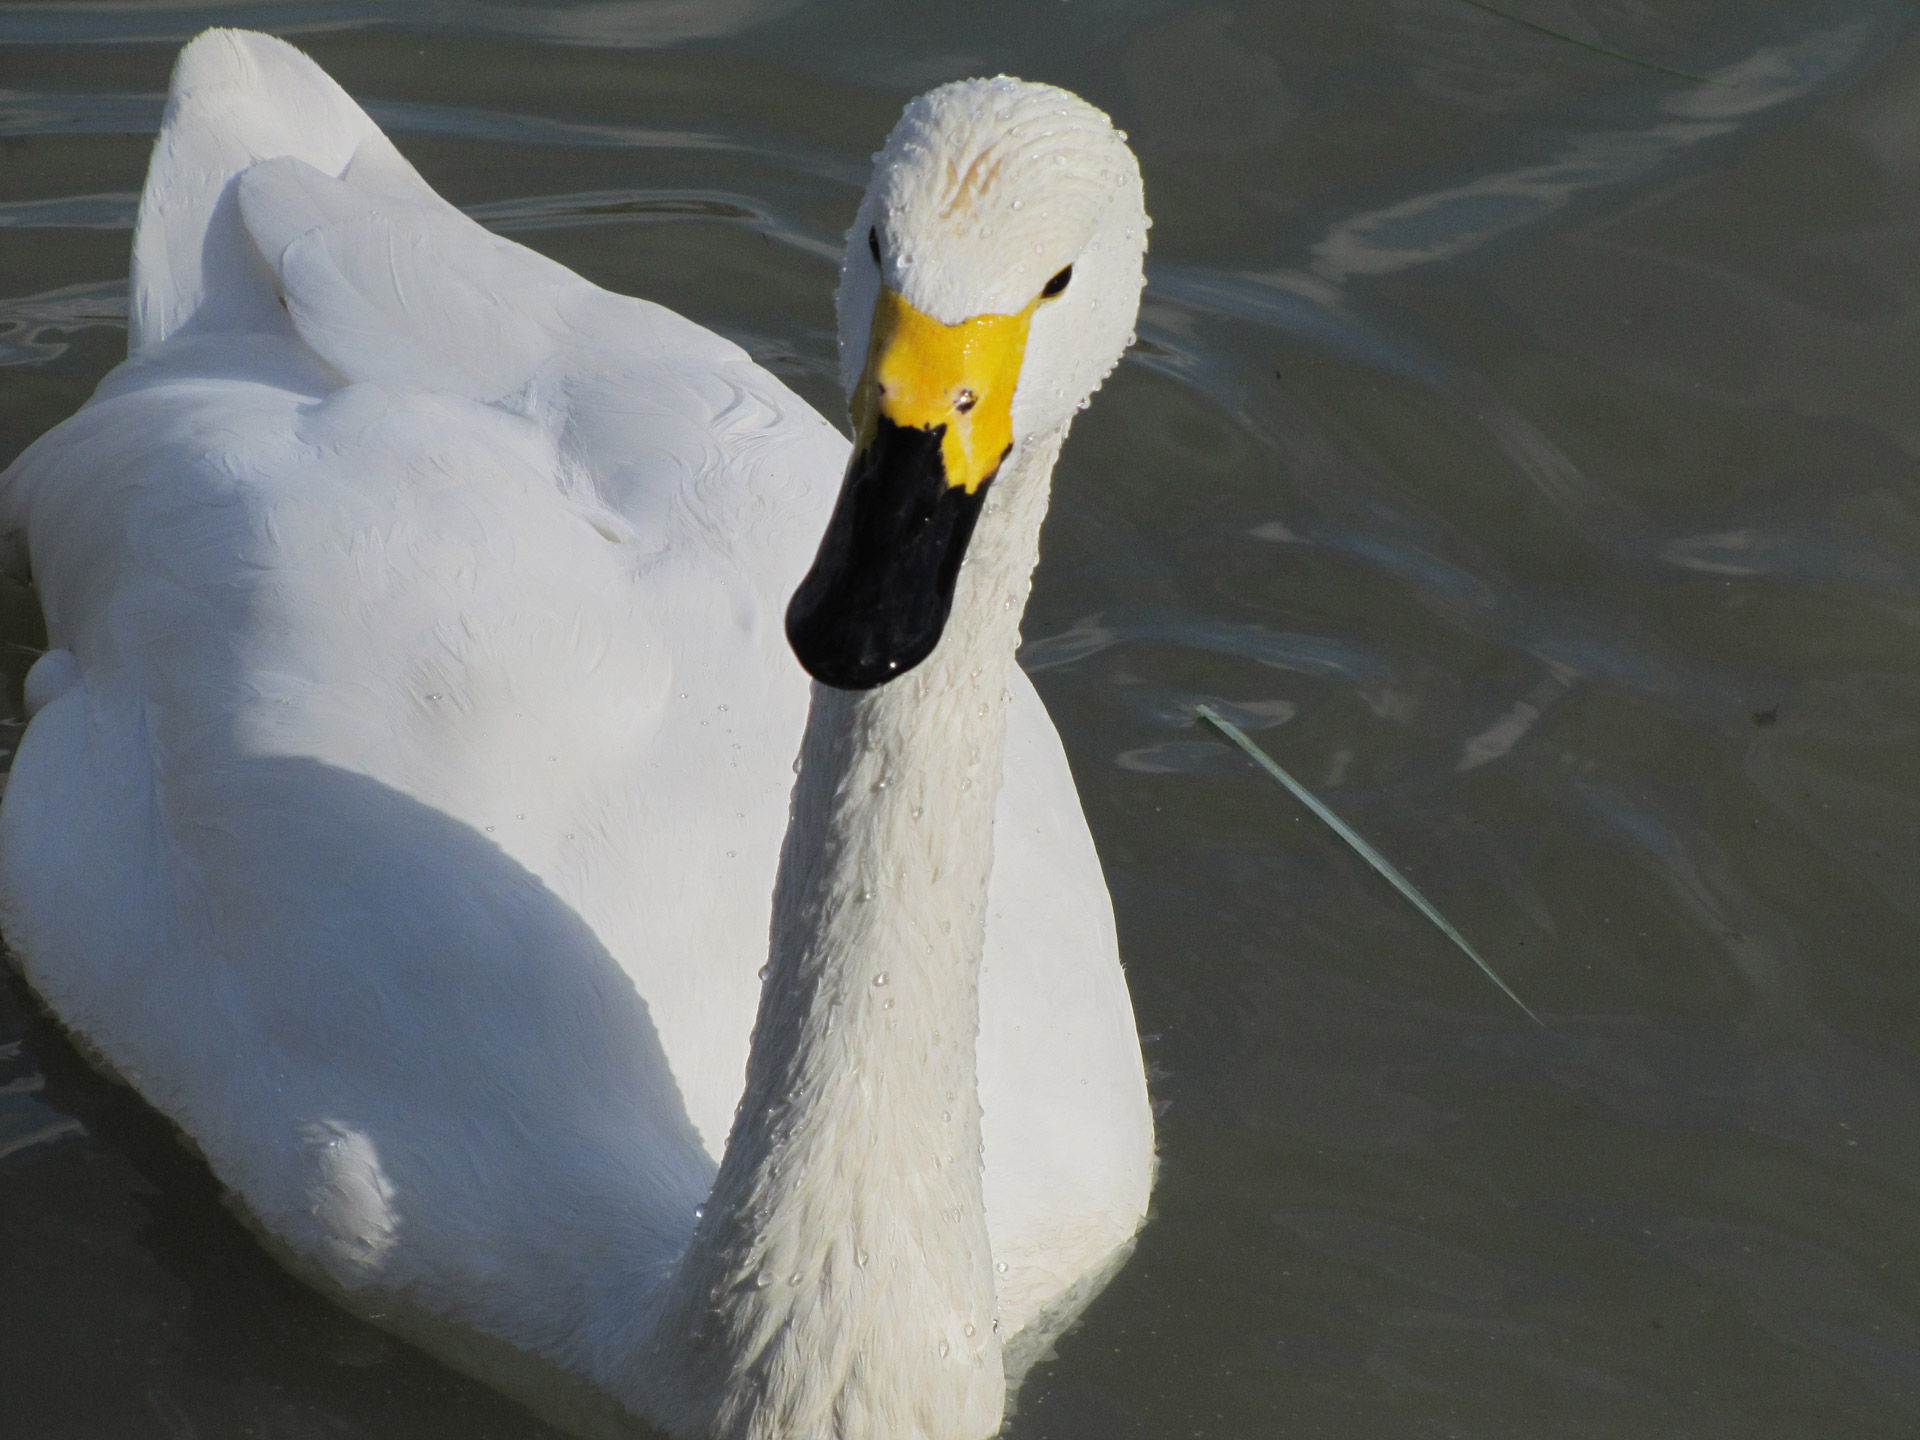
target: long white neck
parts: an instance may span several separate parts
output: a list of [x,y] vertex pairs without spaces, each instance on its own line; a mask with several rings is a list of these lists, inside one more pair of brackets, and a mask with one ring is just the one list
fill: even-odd
[[1008,682],[1061,434],[1017,446],[979,519],[942,641],[917,671],[872,691],[852,693],[815,685],[774,902],[771,955],[750,1051],[747,1083],[717,1180],[661,1318],[660,1357],[689,1382],[681,1412],[692,1431],[728,1440],[977,1440],[998,1430],[1006,1397],[983,1201],[977,1072],[978,992],[995,802],[1001,781]]

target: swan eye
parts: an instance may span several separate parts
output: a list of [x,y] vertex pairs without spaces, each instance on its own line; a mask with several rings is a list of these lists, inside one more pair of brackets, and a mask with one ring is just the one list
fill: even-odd
[[868,244],[869,250],[876,265],[881,264],[881,252],[876,227],[869,229]]
[[1070,264],[1052,277],[1043,288],[1041,295],[1043,299],[1056,298],[1065,290],[1072,277],[1073,268]]

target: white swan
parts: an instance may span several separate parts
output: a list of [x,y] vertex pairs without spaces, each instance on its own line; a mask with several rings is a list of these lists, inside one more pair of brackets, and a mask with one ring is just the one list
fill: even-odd
[[75,1032],[189,1134],[280,1255],[327,1291],[580,1430],[616,1430],[637,1414],[680,1436],[974,1440],[999,1428],[1008,1370],[1115,1262],[1144,1214],[1153,1161],[1150,1112],[1105,889],[1056,735],[1012,658],[1055,458],[1072,416],[1122,353],[1137,306],[1146,225],[1136,164],[1103,115],[1063,91],[1004,79],[947,85],[907,107],[852,227],[839,294],[841,352],[859,428],[858,452],[736,347],[656,306],[610,294],[474,224],[438,198],[340,88],[293,48],[260,35],[211,31],[183,51],[139,212],[130,359],[0,479],[0,529],[24,537],[54,646],[28,676],[29,724],[0,811],[0,920],[33,985]]

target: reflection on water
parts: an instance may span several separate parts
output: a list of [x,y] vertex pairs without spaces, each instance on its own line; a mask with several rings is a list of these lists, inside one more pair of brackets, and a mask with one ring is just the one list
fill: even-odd
[[[174,44],[210,22],[298,33],[456,204],[607,285],[659,299],[730,335],[837,418],[830,286],[868,156],[908,94],[946,77],[1003,70],[1070,84],[1115,113],[1141,153],[1156,224],[1139,345],[1080,424],[1063,462],[1022,655],[1059,721],[1108,870],[1162,1119],[1157,1213],[1128,1269],[1027,1385],[1015,1436],[1906,1436],[1920,1423],[1920,968],[1920,82],[1909,8],[1877,0],[1502,0],[1519,17],[1714,82],[1692,85],[1447,0],[1107,0],[963,6],[668,0],[562,4],[266,0],[252,3],[0,3],[0,461],[77,404],[124,350],[128,227]],[[99,1078],[11,981],[0,995],[0,1433],[31,1435],[541,1435],[514,1407],[331,1310],[278,1272],[224,1210],[206,1173],[131,1093]],[[1536,1031],[1324,831],[1191,715],[1204,702],[1247,729],[1399,863],[1550,1023]],[[0,752],[18,743],[19,678],[41,638],[30,594],[0,580]]]

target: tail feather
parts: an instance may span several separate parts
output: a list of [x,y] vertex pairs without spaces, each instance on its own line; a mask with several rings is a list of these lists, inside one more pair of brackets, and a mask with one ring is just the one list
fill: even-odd
[[412,173],[371,120],[328,75],[296,48],[267,35],[235,30],[209,30],[184,48],[173,72],[169,100],[141,199],[133,252],[130,349],[136,353],[180,331],[286,331],[288,326],[273,274],[246,233],[232,181],[260,160],[293,155],[331,176],[339,176],[363,147],[383,151],[382,168]]

